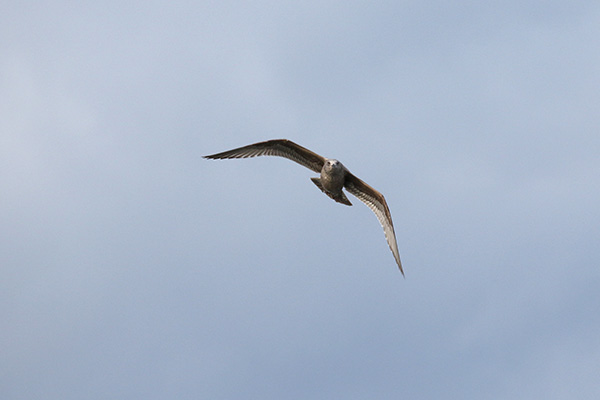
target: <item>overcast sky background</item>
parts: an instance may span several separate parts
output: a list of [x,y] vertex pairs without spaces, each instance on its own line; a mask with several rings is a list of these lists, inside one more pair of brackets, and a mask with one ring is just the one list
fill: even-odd
[[[0,21],[0,396],[4,399],[418,399],[600,399],[600,4],[596,1],[405,1],[367,2],[323,0],[310,2],[10,2],[3,4]],[[267,157],[245,160],[209,161],[200,157],[271,138],[288,138],[324,156],[335,158],[385,195],[394,219],[406,280],[401,277],[374,213],[352,196],[353,207],[343,207],[323,195],[308,179],[316,174],[287,160]]]

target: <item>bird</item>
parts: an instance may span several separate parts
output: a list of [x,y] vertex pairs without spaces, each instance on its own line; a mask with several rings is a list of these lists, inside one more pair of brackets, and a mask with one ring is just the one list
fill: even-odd
[[372,187],[354,175],[338,160],[324,157],[287,139],[274,139],[256,143],[211,155],[202,156],[206,159],[230,159],[247,158],[261,156],[277,156],[289,159],[321,175],[318,177],[312,177],[311,181],[325,194],[335,201],[348,206],[352,205],[343,191],[344,187],[350,193],[355,196],[372,210],[383,228],[388,245],[401,272],[404,276],[391,215],[389,208],[383,195]]

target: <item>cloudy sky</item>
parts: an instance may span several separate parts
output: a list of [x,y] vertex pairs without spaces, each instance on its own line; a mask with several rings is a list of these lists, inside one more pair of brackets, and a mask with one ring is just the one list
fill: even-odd
[[[600,350],[600,6],[597,1],[366,1],[144,2],[7,2],[0,15],[0,396],[4,399],[490,399],[533,399],[600,398]],[[316,174],[284,159],[266,157],[247,160],[208,161],[201,156],[272,138],[289,138],[323,155],[341,160],[352,172],[385,194],[393,216],[406,278],[399,273],[374,214],[352,196],[354,207],[339,206],[321,193],[308,179]]]

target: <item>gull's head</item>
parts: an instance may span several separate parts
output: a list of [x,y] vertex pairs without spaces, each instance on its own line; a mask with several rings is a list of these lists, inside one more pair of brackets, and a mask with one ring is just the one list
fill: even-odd
[[343,168],[342,164],[337,160],[333,159],[326,159],[324,166],[325,171],[339,170]]

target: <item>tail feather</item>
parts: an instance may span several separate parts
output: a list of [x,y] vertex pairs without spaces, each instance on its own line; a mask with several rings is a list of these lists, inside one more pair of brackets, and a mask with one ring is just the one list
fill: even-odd
[[321,180],[322,179],[313,177],[312,179],[311,177],[312,182],[324,193],[337,202],[343,204],[350,206],[352,206],[352,204],[348,199],[344,193],[344,192],[340,190],[341,191],[337,194],[332,193],[328,192],[322,185]]

